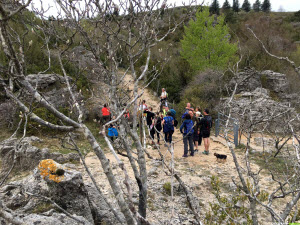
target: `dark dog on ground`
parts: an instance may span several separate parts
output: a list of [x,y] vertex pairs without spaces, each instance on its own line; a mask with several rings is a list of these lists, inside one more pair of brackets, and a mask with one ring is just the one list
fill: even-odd
[[214,156],[216,156],[218,163],[220,159],[221,161],[225,162],[227,158],[227,155],[222,154],[214,153]]

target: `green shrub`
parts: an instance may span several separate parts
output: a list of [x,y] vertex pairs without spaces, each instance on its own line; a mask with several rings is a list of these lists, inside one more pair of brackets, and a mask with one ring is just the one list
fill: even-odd
[[171,183],[170,182],[166,182],[163,186],[163,188],[166,194],[171,196]]

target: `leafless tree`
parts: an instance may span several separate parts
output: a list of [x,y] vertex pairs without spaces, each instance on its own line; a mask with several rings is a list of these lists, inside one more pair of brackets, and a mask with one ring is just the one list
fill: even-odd
[[[150,68],[151,50],[173,32],[191,15],[187,14],[176,20],[173,12],[165,1],[137,1],[129,0],[114,2],[110,0],[101,1],[97,0],[89,0],[84,2],[64,0],[57,0],[57,16],[50,19],[45,18],[46,9],[32,9],[41,20],[41,24],[37,24],[32,21],[22,21],[26,29],[23,34],[16,32],[10,24],[16,16],[24,12],[32,0],[28,0],[25,4],[10,2],[0,2],[0,42],[8,64],[5,74],[0,74],[0,82],[7,96],[14,101],[23,112],[33,121],[48,128],[64,132],[69,132],[73,131],[82,133],[88,141],[98,158],[105,173],[118,204],[123,217],[119,217],[106,199],[106,201],[121,224],[145,224],[150,223],[146,220],[147,202],[147,177],[145,149],[137,132],[139,99],[142,95],[144,90],[160,73],[159,67],[163,67],[168,57],[164,58],[161,64]],[[103,126],[102,134],[124,174],[124,181],[127,191],[127,198],[123,193],[122,188],[113,173],[108,159],[93,134],[84,122],[84,112],[81,102],[78,102],[74,93],[73,84],[69,81],[63,60],[68,58],[74,44],[79,44],[92,53],[91,60],[97,64],[98,70],[89,71],[93,77],[105,77],[106,84],[110,87],[107,93],[112,115],[114,119]],[[38,39],[44,43],[44,50],[48,58],[48,68],[44,71],[36,71],[37,74],[42,74],[47,72],[51,66],[53,54],[57,58],[67,85],[74,109],[77,113],[77,118],[72,118],[65,115],[44,98],[37,88],[39,80],[34,87],[27,79],[26,61],[24,50],[28,45],[34,45],[31,40],[27,45],[26,38],[28,32],[36,33]],[[120,127],[119,132],[122,141],[139,189],[139,198],[138,211],[131,202],[131,189],[128,179],[128,172],[105,133],[105,128],[112,123],[118,123]],[[33,102],[47,110],[62,122],[59,124],[53,124],[41,118],[32,111]],[[131,129],[123,115],[129,107],[132,107],[133,124]],[[16,88],[31,95],[31,99],[26,101],[15,92]],[[134,93],[126,98],[122,97],[127,87],[131,85]],[[127,61],[127,66],[123,75],[118,73],[123,60]],[[132,82],[125,83],[125,79],[128,75],[132,76]],[[131,140],[135,143],[137,154],[132,150]],[[136,66],[140,61],[144,64],[141,69]],[[102,193],[92,178],[94,183],[100,194]],[[80,151],[74,141],[75,150]],[[9,79],[9,85],[5,80]],[[87,173],[91,175],[86,167]],[[31,31],[27,28],[31,26]]]
[[[271,217],[270,222],[275,222],[279,224],[286,224],[287,220],[295,221],[296,215],[298,213],[296,205],[300,197],[300,192],[298,185],[300,180],[298,159],[299,155],[299,114],[290,107],[279,102],[269,106],[262,103],[262,98],[253,99],[251,103],[241,106],[236,104],[235,96],[240,83],[235,78],[239,77],[238,63],[236,67],[232,72],[236,81],[230,96],[226,101],[225,108],[228,117],[225,128],[225,138],[233,159],[238,176],[237,180],[233,178],[233,181],[237,188],[246,196],[251,219],[253,224],[259,224],[264,210],[268,212]],[[230,126],[230,122],[232,118],[239,118],[240,127],[242,125],[245,138],[245,146],[242,152],[243,161],[238,161],[238,154],[234,148],[229,138]],[[259,134],[262,140],[262,150],[258,154],[259,160],[263,161],[264,168],[257,169],[253,166],[256,162],[251,152],[254,140],[254,134]],[[262,183],[262,172],[263,170],[271,177],[270,184],[272,184],[272,189],[266,189]],[[291,64],[297,73],[299,72],[297,66],[286,57],[277,57],[281,60],[285,60]],[[256,105],[261,105],[261,111],[254,111],[254,106],[259,107]],[[266,137],[270,140],[271,146],[263,142]],[[275,157],[280,157],[282,165],[277,161],[273,162]],[[293,146],[287,143],[292,139]],[[275,57],[271,53],[267,52],[270,56]],[[283,167],[280,172],[279,167]]]

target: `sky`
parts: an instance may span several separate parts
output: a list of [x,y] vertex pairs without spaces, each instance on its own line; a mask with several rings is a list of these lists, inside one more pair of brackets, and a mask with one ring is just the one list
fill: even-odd
[[[294,12],[300,10],[300,0],[270,0],[272,9],[272,11],[278,11],[280,7],[281,8],[285,10],[283,11],[290,11]],[[54,0],[45,0],[41,2],[43,2],[44,8],[48,8],[49,5],[51,7],[47,13],[47,17],[51,15],[56,16],[57,12],[57,10],[54,3]],[[173,5],[175,2],[176,6],[178,6],[182,5],[182,1],[187,3],[190,1],[188,0],[167,0],[168,4],[172,3]],[[35,7],[39,7],[40,5],[40,0],[33,0]],[[210,5],[212,1],[213,0],[205,0],[205,5]],[[220,6],[220,8],[223,4],[225,0],[219,0]],[[249,0],[250,4],[252,5],[255,1],[256,0]],[[241,6],[244,0],[239,0],[240,6]],[[229,0],[230,4],[232,5],[233,0]],[[197,0],[198,2],[202,2],[202,0]],[[261,2],[264,0],[260,0]],[[117,3],[118,0],[116,0]]]

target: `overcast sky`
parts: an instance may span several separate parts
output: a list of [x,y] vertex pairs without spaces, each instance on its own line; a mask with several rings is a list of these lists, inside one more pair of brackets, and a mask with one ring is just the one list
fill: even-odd
[[[277,11],[280,7],[284,9],[284,11],[296,11],[300,10],[300,0],[270,0],[272,9],[272,11]],[[51,7],[47,14],[47,17],[51,15],[56,16],[56,8],[54,2],[54,0],[46,0],[48,1],[43,1],[44,6],[46,9],[49,4]],[[176,4],[176,6],[178,6],[182,5],[182,2],[190,2],[187,0],[167,0],[168,3]],[[35,5],[37,8],[40,4],[40,0],[32,0]],[[205,4],[207,5],[211,4],[212,0],[205,0]],[[220,8],[223,4],[225,0],[219,0],[220,6]],[[250,4],[252,5],[255,1],[256,0],[249,0]],[[240,6],[241,6],[244,0],[239,0]],[[233,0],[229,0],[230,4],[232,5]],[[200,0],[198,0],[198,2],[203,2]],[[263,0],[261,0],[262,3]]]

